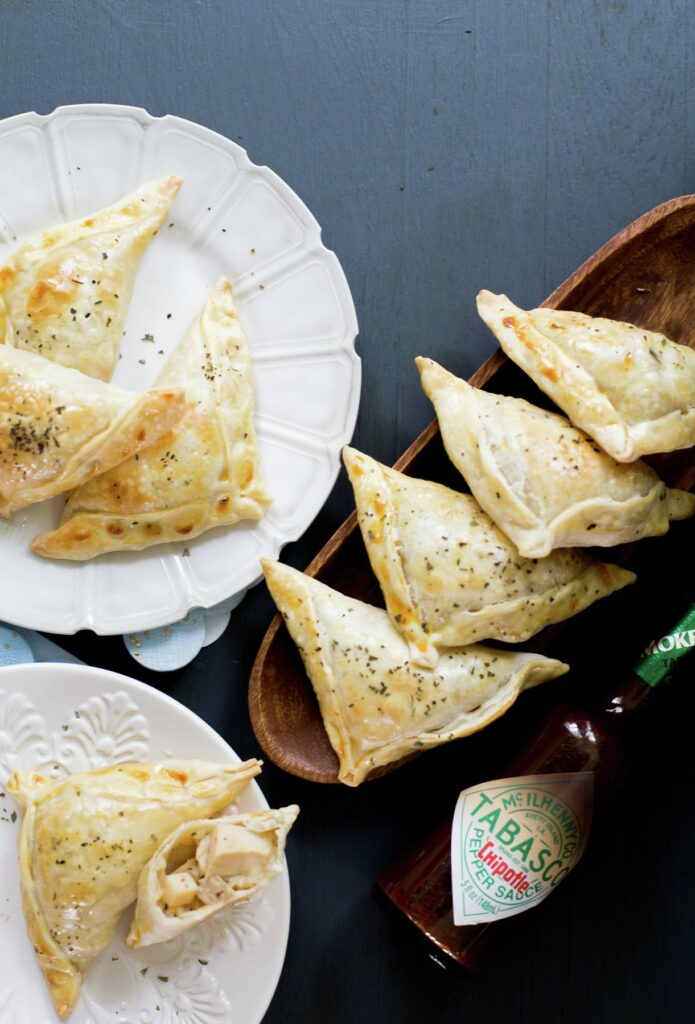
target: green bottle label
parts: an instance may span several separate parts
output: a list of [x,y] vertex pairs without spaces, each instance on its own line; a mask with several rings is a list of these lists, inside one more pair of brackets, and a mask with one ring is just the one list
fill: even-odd
[[684,616],[669,633],[650,643],[633,671],[649,685],[653,687],[659,684],[669,673],[678,660],[686,655],[695,648],[695,605],[693,605]]

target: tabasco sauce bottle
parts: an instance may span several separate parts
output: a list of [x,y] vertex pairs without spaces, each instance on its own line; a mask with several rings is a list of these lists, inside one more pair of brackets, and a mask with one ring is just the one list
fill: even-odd
[[596,710],[585,712],[566,706],[556,709],[500,779],[471,787],[460,794],[453,819],[386,869],[379,879],[377,893],[384,896],[430,944],[429,954],[445,966],[456,963],[472,969],[478,966],[482,947],[497,929],[492,926],[539,904],[562,882],[581,857],[587,843],[596,798],[597,807],[609,800],[624,765],[622,734],[624,726],[652,699],[652,694],[677,670],[694,666],[695,660],[683,661],[695,647],[695,603],[667,631],[650,642],[631,674],[610,688],[596,702]]

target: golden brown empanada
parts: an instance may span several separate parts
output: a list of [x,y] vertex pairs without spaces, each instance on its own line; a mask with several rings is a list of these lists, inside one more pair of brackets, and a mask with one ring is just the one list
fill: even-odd
[[37,353],[53,361],[105,381],[110,380],[117,362],[121,339],[136,272],[143,252],[161,224],[182,182],[179,177],[171,176],[147,184],[114,204],[84,218],[59,225],[33,238],[20,247],[0,269],[0,296],[6,308],[7,320],[5,341],[16,348]]
[[420,670],[409,658],[408,645],[391,623],[386,612],[340,594],[312,578],[279,563],[263,560],[262,564],[269,590],[298,648],[315,691],[328,737],[339,759],[339,779],[352,787],[361,783],[371,771],[421,749],[435,746],[479,731],[507,711],[521,691],[566,673],[568,665],[536,654],[501,651],[479,645],[452,649],[442,654],[436,670]]
[[596,443],[562,416],[545,411],[521,399],[501,396],[471,387],[429,359],[417,359],[423,386],[435,406],[444,444],[453,463],[465,477],[475,498],[526,558],[544,557],[556,548],[580,546],[609,546],[667,532],[670,520],[685,518],[695,513],[695,495],[668,488],[646,463],[619,464],[603,452]]
[[286,837],[299,812],[296,804],[285,808],[193,821],[179,827],[163,841],[140,875],[137,904],[127,941],[130,946],[141,947],[169,940],[220,911],[248,901],[283,870]]
[[208,529],[244,519],[260,519],[271,499],[259,475],[259,462],[253,420],[253,394],[250,355],[233,302],[230,282],[222,279],[156,382],[161,387],[186,386],[186,413],[174,430],[145,452],[82,486],[67,502],[59,529],[36,537],[32,545],[34,552],[49,557],[81,560],[114,550],[139,550],[152,544],[193,538]]
[[25,811],[20,835],[19,860],[23,907],[28,931],[57,1012],[65,1020],[78,1001],[84,972],[111,940],[123,910],[136,899],[139,874],[163,839],[183,822],[213,815],[230,804],[260,769],[259,761],[252,760],[239,764],[214,764],[202,761],[167,761],[157,764],[126,763],[53,781],[34,773],[13,773],[7,788]]
[[134,394],[44,359],[36,354],[0,345],[0,515],[7,517],[14,511],[71,489],[147,447],[168,431],[184,413],[184,392],[170,388]]
[[597,561],[580,550],[559,550],[540,560],[523,558],[472,496],[455,492],[437,483],[408,477],[348,447],[342,453],[355,494],[358,520],[370,562],[381,587],[392,622],[410,646],[412,661],[424,667],[435,667],[438,659],[437,647],[460,646],[491,638],[515,643],[527,640],[545,626],[563,620],[635,580],[634,574],[617,566]]
[[573,421],[596,441],[613,459],[628,463],[643,455],[686,448],[695,444],[695,351],[635,325],[569,311],[538,308],[527,312],[515,306],[506,296],[483,291],[478,296],[478,312],[499,341],[502,348]]

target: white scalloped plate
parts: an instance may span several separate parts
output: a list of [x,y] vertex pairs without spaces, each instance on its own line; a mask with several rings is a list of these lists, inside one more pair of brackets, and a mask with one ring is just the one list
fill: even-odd
[[[58,1024],[55,1013],[25,929],[20,900],[16,849],[21,816],[12,822],[14,803],[3,791],[11,769],[38,769],[55,776],[125,760],[156,760],[169,756],[227,762],[240,760],[230,747],[201,719],[166,695],[124,676],[85,666],[43,663],[0,668],[0,832],[0,1024]],[[284,959],[289,928],[290,900],[287,870],[251,902],[219,915],[170,942],[140,950],[129,950],[124,943],[130,916],[127,912],[118,934],[88,972],[79,1004],[70,1018],[70,1024],[259,1024],[276,988]],[[237,800],[239,811],[254,811],[269,807],[254,781]]]
[[[185,179],[166,222],[144,255],[136,282],[115,382],[138,391],[150,386],[220,274],[230,277],[253,359],[256,394],[256,422],[264,476],[275,500],[261,523],[216,529],[190,542],[165,545],[139,553],[108,555],[87,563],[51,562],[29,552],[31,538],[57,523],[62,497],[25,510],[0,526],[0,556],[3,578],[13,583],[0,591],[0,619],[25,627],[69,634],[85,627],[109,635],[158,627],[179,620],[194,606],[210,607],[259,580],[259,557],[276,557],[284,544],[302,535],[325,501],[338,474],[340,449],[352,436],[359,401],[360,363],[353,347],[358,327],[349,288],[337,258],[322,245],[319,225],[298,197],[270,169],[252,164],[242,148],[206,128],[172,116],[155,118],[139,108],[105,105],[62,107],[45,117],[30,112],[0,122],[0,261],[36,231],[101,208],[146,181],[171,172]],[[142,343],[144,334],[154,335],[156,345]]]

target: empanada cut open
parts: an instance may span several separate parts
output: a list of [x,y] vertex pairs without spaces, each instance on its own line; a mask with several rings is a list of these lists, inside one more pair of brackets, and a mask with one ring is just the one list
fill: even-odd
[[208,820],[196,820],[182,825],[166,838],[143,869],[139,879],[137,904],[127,941],[130,946],[141,947],[169,940],[210,918],[214,914],[249,900],[282,871],[284,866],[284,851],[287,835],[299,812],[296,804],[285,808],[225,816]]
[[59,1017],[65,1020],[78,1001],[84,972],[111,940],[123,910],[136,899],[139,874],[165,837],[186,821],[210,817],[230,804],[260,770],[260,762],[253,760],[238,764],[217,764],[200,761],[167,761],[153,764],[125,763],[52,781],[36,773],[13,773],[6,788],[24,809],[19,845],[20,884],[27,929]]

